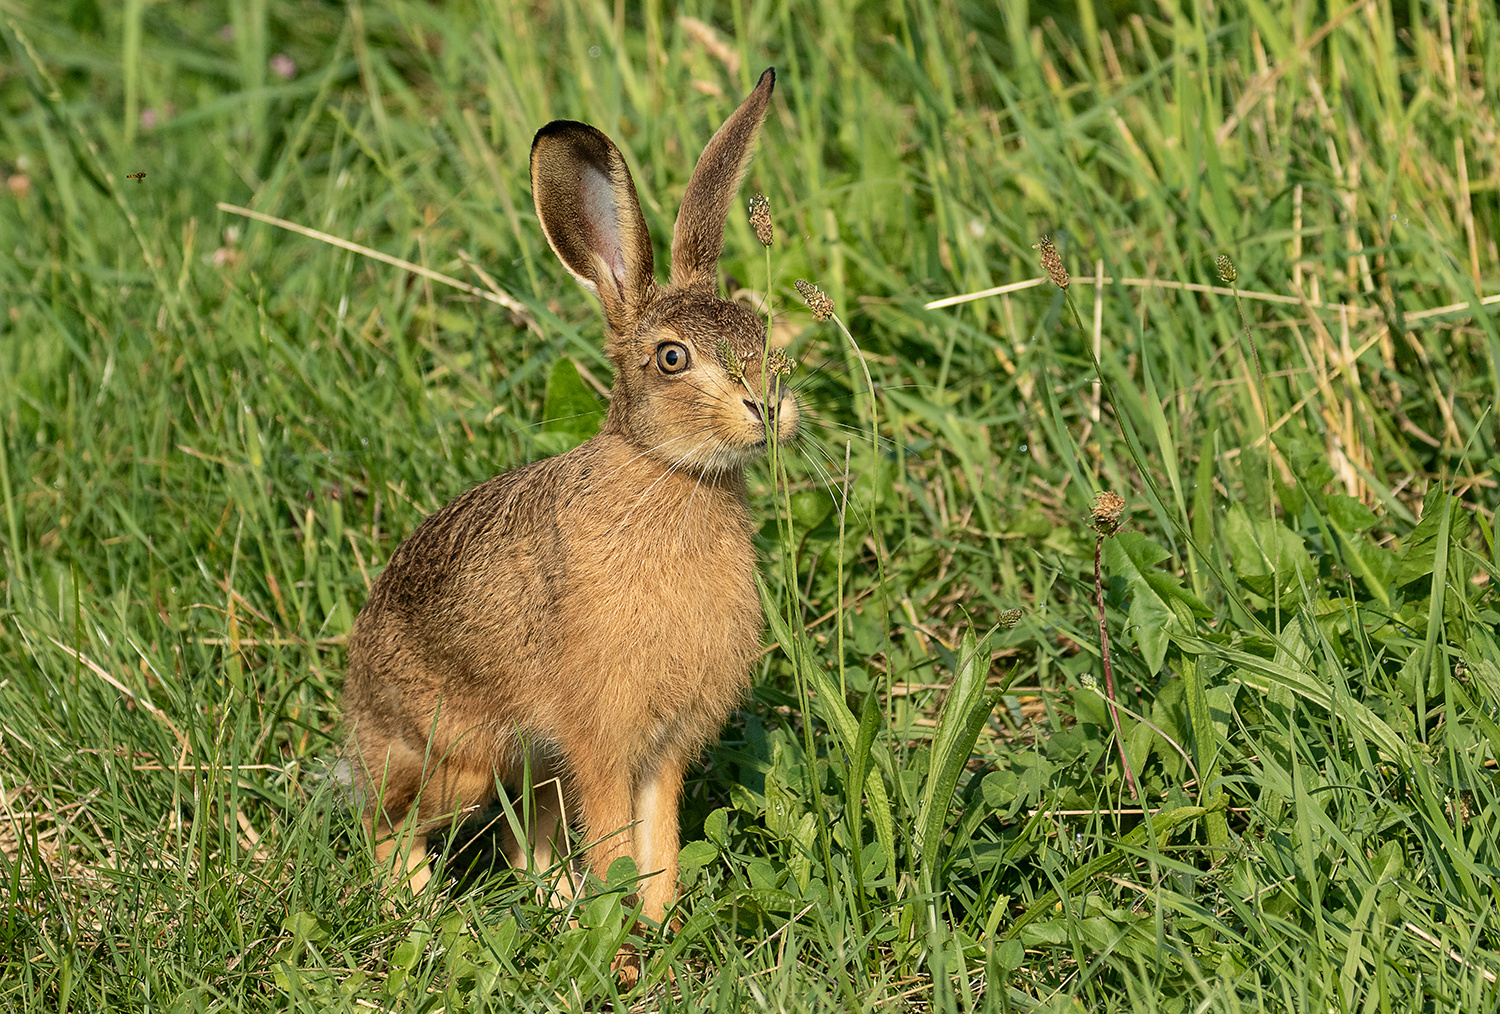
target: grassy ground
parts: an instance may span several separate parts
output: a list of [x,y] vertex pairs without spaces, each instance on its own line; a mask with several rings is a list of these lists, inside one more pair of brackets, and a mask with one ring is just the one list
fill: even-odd
[[[13,1011],[639,1009],[1474,1012],[1500,1008],[1500,723],[1496,551],[1500,320],[1477,300],[1500,289],[1500,19],[1486,0],[1065,5],[930,0],[842,6],[805,0],[739,5],[486,4],[0,0],[0,568],[0,1002]],[[422,516],[473,483],[581,439],[607,374],[595,311],[550,255],[530,208],[525,160],[533,131],[556,116],[600,124],[625,150],[659,243],[708,133],[771,63],[779,88],[744,194],[766,193],[779,229],[769,264],[742,217],[732,214],[723,268],[747,300],[771,305],[815,422],[778,483],[767,468],[752,476],[776,646],[761,658],[754,693],[689,780],[680,931],[644,938],[646,976],[625,996],[603,970],[631,923],[624,877],[567,913],[536,906],[531,883],[504,871],[384,911],[339,779],[341,645],[374,573]],[[220,201],[293,221],[518,300],[518,311],[401,268],[216,207]],[[834,325],[815,323],[790,286],[800,276],[831,294],[878,388]],[[930,300],[1040,278],[1043,233],[1073,276],[934,310]],[[1109,714],[1094,587],[1097,546],[1120,730]],[[1097,536],[1086,516],[1102,490],[1128,501],[1119,533]]]

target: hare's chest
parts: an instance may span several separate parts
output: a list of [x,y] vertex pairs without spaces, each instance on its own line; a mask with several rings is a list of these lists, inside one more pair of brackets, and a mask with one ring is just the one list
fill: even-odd
[[696,693],[718,694],[743,685],[761,636],[761,612],[755,585],[755,557],[743,528],[694,533],[694,537],[652,538],[649,532],[633,546],[589,547],[587,552],[572,552],[568,573],[571,603],[564,624],[566,642],[592,657],[593,665],[675,698]]
[[642,555],[609,555],[592,558],[581,566],[568,568],[576,590],[596,590],[584,608],[590,615],[577,618],[597,627],[621,647],[632,644],[662,651],[691,652],[731,642],[744,633],[743,617],[752,617],[757,632],[760,613],[754,578],[755,559],[747,538],[698,540],[685,545],[645,544]]

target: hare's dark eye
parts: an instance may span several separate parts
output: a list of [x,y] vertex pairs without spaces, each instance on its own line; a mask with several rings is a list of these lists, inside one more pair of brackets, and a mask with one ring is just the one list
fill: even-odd
[[685,346],[676,342],[667,342],[659,346],[656,353],[656,361],[662,372],[669,374],[680,373],[689,366],[689,353]]

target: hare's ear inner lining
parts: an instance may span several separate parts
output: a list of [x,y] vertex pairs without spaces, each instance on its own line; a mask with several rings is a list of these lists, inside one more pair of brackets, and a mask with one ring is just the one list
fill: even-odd
[[621,314],[628,316],[640,307],[654,285],[654,261],[650,242],[631,175],[619,151],[601,131],[576,121],[553,121],[536,133],[530,156],[534,203],[547,240],[562,263],[583,285],[598,295],[613,325]]
[[674,287],[714,286],[717,262],[722,248],[726,216],[747,169],[753,145],[768,108],[775,81],[774,68],[767,68],[750,94],[723,124],[706,145],[690,178],[673,233],[671,271],[671,282]]

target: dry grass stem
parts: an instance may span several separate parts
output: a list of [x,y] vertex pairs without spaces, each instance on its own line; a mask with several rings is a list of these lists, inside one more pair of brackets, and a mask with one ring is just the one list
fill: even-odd
[[1125,778],[1133,799],[1140,798],[1139,786],[1125,750],[1124,739],[1118,716],[1111,655],[1106,618],[1102,576],[1102,546],[1105,538],[1113,535],[1119,530],[1126,503],[1119,495],[1109,491],[1101,491],[1089,516],[1089,526],[1096,534],[1094,553],[1094,578],[1096,613],[1100,635],[1102,664],[1105,678],[1105,692],[1117,747]]
[[487,291],[436,271],[345,239],[286,220],[220,201],[216,205],[219,210],[285,229],[411,272],[425,278],[443,283],[459,290],[502,306],[521,317],[529,329],[541,332],[524,305],[494,284],[487,276],[481,275],[495,291]]
[[[1344,311],[1356,316],[1375,319],[1384,317],[1385,311],[1379,308],[1321,301],[1317,299],[1266,292],[1239,290],[1228,287],[1137,277],[1122,277],[1118,283],[1128,288],[1151,288],[1232,296],[1236,294],[1243,299],[1300,306],[1310,309]],[[938,309],[1014,292],[1050,283],[1049,277],[1038,277],[991,288],[930,301],[923,304],[923,309]],[[1484,297],[1476,304],[1461,302],[1411,312],[1404,315],[1404,322],[1408,324],[1500,303],[1500,293]],[[1078,278],[1075,283],[1109,285],[1117,283],[1113,276]]]

